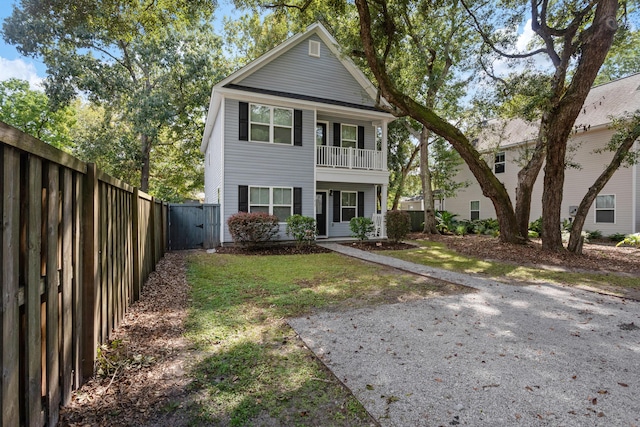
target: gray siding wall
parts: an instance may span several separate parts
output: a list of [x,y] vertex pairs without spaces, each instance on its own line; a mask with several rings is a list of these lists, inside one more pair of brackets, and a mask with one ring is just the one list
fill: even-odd
[[[375,186],[368,184],[329,183],[327,182],[317,182],[317,190],[351,191],[364,191],[364,216],[370,218],[375,212],[376,203],[375,202]],[[334,195],[329,195],[328,208],[328,237],[351,237],[351,232],[348,222],[333,222],[333,202]]]
[[376,148],[375,129],[371,121],[356,120],[350,119],[339,118],[331,116],[322,115],[320,112],[317,117],[318,121],[328,122],[327,137],[327,145],[333,145],[334,131],[334,123],[349,124],[349,125],[364,126],[365,136],[365,140],[364,149],[375,150]]
[[[316,97],[369,106],[374,106],[375,102],[345,68],[338,58],[336,58],[318,36],[312,35],[304,39],[271,62],[244,79],[237,83],[244,86],[266,89]],[[309,40],[314,40],[320,42],[320,57],[309,56]]]
[[[285,145],[239,141],[238,136],[239,125],[238,120],[239,104],[237,100],[225,99],[225,106],[224,195],[223,215],[224,227],[223,242],[232,242],[226,223],[228,217],[238,212],[238,185],[282,187],[302,187],[302,215],[315,217],[314,206],[315,193],[314,180],[314,161],[315,131],[314,112],[310,110],[303,110],[303,142],[302,146]],[[281,223],[279,239],[289,240],[285,233],[286,226]]]

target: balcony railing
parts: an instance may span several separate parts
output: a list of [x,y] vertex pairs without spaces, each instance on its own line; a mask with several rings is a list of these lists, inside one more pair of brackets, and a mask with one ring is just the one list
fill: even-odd
[[385,167],[383,155],[381,151],[345,147],[329,146],[317,146],[317,166],[340,168],[358,169],[384,171]]

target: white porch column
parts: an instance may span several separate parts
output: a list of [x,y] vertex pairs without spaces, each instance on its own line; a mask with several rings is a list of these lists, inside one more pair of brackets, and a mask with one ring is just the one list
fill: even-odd
[[[382,225],[381,238],[387,238],[386,225],[387,200],[388,196],[388,184],[383,184],[381,190],[381,209],[382,221]],[[385,164],[386,166],[386,159]]]
[[[382,170],[386,171],[388,169],[387,165],[388,145],[388,123],[386,120],[382,122],[382,144],[381,148],[382,154]],[[386,191],[386,186],[387,185],[383,186],[383,191]],[[385,228],[385,237],[386,235],[386,226]]]

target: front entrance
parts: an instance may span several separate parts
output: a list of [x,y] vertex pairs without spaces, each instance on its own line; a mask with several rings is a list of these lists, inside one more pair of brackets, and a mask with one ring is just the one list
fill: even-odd
[[327,191],[317,191],[316,194],[316,198],[315,202],[316,208],[316,219],[317,237],[327,237]]

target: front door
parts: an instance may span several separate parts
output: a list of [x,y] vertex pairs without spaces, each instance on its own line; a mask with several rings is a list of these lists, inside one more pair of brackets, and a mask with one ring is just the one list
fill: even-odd
[[316,198],[315,202],[316,208],[316,219],[317,237],[327,237],[327,193],[323,191],[316,192]]

